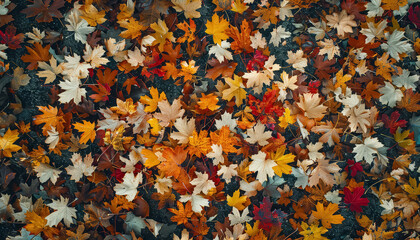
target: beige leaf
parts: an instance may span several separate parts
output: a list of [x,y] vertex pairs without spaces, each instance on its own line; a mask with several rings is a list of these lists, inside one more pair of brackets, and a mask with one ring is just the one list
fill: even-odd
[[327,108],[327,107],[320,104],[321,100],[318,93],[314,94],[308,93],[303,93],[305,94],[299,96],[300,98],[300,102],[296,104],[303,110],[306,117],[311,118],[322,118],[326,112]]

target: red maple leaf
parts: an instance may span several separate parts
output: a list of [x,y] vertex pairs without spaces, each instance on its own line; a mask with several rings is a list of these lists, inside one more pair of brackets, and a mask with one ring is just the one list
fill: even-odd
[[251,110],[252,108],[252,113],[254,116],[258,116],[258,119],[264,124],[268,122],[268,123],[272,123],[276,121],[276,116],[279,117],[283,115],[284,109],[278,105],[273,104],[276,102],[278,95],[278,90],[268,90],[264,95],[262,100],[260,100],[255,97],[251,95],[249,97],[249,103]]
[[387,114],[383,114],[382,116],[382,120],[384,123],[385,127],[390,129],[390,133],[395,134],[398,127],[406,127],[407,121],[405,120],[398,120],[400,116],[399,112],[398,111],[394,111],[389,118]]
[[366,36],[362,34],[359,34],[358,39],[350,37],[348,42],[350,46],[357,49],[358,48],[363,48],[363,52],[367,53],[368,56],[366,57],[370,58],[372,57],[377,53],[371,50],[372,49],[379,47],[381,43],[379,42],[370,43],[366,44],[365,42],[366,38]]
[[254,219],[260,221],[260,228],[265,229],[263,230],[269,231],[274,226],[272,225],[280,227],[281,225],[280,219],[277,212],[273,210],[271,213],[271,208],[273,204],[270,201],[268,197],[264,197],[263,201],[258,208],[255,204],[254,207],[253,213],[254,215]]
[[344,203],[349,204],[350,204],[350,210],[352,211],[361,212],[363,211],[361,207],[364,206],[368,206],[369,200],[366,198],[362,198],[362,196],[364,193],[365,189],[362,187],[358,187],[353,190],[353,192],[351,192],[349,188],[345,187],[344,190],[345,197],[344,198]]
[[420,7],[418,6],[414,7],[414,5],[412,5],[409,10],[409,16],[410,21],[416,25],[417,29],[420,29]]
[[350,158],[347,162],[348,165],[345,167],[345,171],[348,172],[350,172],[352,177],[355,177],[357,174],[357,172],[363,172],[363,168],[361,164],[358,162],[353,161],[355,160],[350,160]]
[[24,34],[21,33],[16,35],[16,29],[14,26],[10,25],[6,28],[6,29],[4,33],[0,30],[0,43],[2,44],[6,44],[8,48],[13,49],[21,48],[20,44],[23,40],[24,38]]
[[35,20],[38,22],[51,22],[53,21],[53,17],[57,18],[61,18],[63,17],[61,13],[58,9],[63,7],[65,4],[64,0],[54,0],[51,5],[50,7],[51,0],[45,0],[45,3],[41,0],[35,0],[33,4],[28,6],[27,8],[21,11],[23,13],[27,15],[27,17],[32,17],[36,16]]

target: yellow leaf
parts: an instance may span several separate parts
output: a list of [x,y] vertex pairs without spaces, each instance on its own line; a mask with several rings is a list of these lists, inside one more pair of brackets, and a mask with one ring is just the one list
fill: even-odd
[[158,158],[154,152],[150,150],[146,149],[144,149],[141,151],[141,155],[142,154],[147,158],[145,163],[145,167],[150,168],[151,168],[159,164],[161,162],[158,159]]
[[273,152],[270,153],[270,158],[276,162],[277,166],[274,166],[273,169],[276,174],[281,177],[283,173],[286,174],[291,174],[292,170],[292,168],[288,163],[294,162],[295,155],[291,153],[284,155],[286,149],[286,145],[282,145],[275,153]]
[[221,18],[220,19],[216,12],[212,17],[212,21],[211,22],[207,21],[206,25],[206,29],[207,28],[205,32],[212,35],[214,43],[221,45],[221,41],[227,39],[229,36],[224,32],[228,29],[229,25],[229,21],[228,23],[223,17]]
[[259,225],[260,221],[258,219],[254,224],[253,228],[249,223],[246,223],[246,228],[245,232],[251,237],[255,236],[260,231],[259,229]]
[[88,140],[92,140],[90,141],[93,142],[96,136],[95,125],[94,121],[93,123],[83,120],[83,123],[77,123],[73,124],[74,128],[78,130],[79,132],[83,132],[79,141],[80,144],[84,144],[88,142]]
[[342,69],[336,74],[336,78],[337,80],[334,86],[335,89],[339,87],[341,87],[343,92],[345,91],[346,87],[345,81],[346,82],[352,79],[350,74],[347,74],[343,76],[343,71]]
[[101,24],[105,22],[108,19],[104,18],[105,16],[105,11],[103,10],[99,12],[92,4],[86,6],[86,5],[81,8],[82,15],[81,18],[86,20],[88,23],[90,25],[95,27],[97,24]]
[[409,136],[410,132],[411,131],[407,130],[401,133],[401,129],[399,126],[394,136],[394,140],[398,143],[399,146],[406,149],[407,148],[416,142],[414,142],[414,141],[408,138],[409,139],[405,139]]
[[144,110],[146,112],[152,112],[156,111],[158,104],[159,101],[166,100],[166,95],[163,91],[159,96],[159,93],[157,89],[153,87],[151,87],[150,92],[152,98],[151,98],[147,96],[143,96],[140,98],[140,102],[143,104],[147,105]]
[[322,224],[325,228],[332,228],[331,224],[341,224],[344,219],[341,215],[332,215],[339,209],[338,204],[330,203],[325,209],[322,203],[318,202],[316,206],[317,211],[313,211],[313,216],[318,219],[321,220]]
[[232,8],[231,10],[240,14],[244,14],[242,13],[248,9],[248,8],[249,7],[240,0],[235,0],[232,4]]
[[201,100],[197,102],[199,106],[199,108],[205,110],[205,109],[209,109],[210,111],[214,111],[218,109],[221,106],[217,105],[218,101],[219,101],[217,96],[213,93],[210,94],[206,95],[205,95],[199,99]]
[[246,87],[243,84],[242,78],[236,75],[234,75],[234,80],[230,78],[225,78],[227,84],[228,84],[230,88],[223,90],[222,94],[223,94],[222,98],[225,100],[230,101],[235,96],[235,100],[236,106],[240,106],[242,103],[245,98],[246,100],[247,93],[244,88]]
[[133,39],[140,36],[142,32],[147,29],[147,27],[143,25],[132,17],[131,18],[119,21],[120,26],[127,29],[126,31],[121,32],[119,36],[123,38],[132,39]]
[[159,120],[155,118],[152,118],[147,121],[150,125],[152,127],[151,132],[151,134],[157,136],[155,135],[159,135],[161,130],[162,130],[162,128],[159,124]]
[[175,42],[175,39],[172,32],[169,32],[169,30],[165,22],[160,19],[159,18],[158,23],[152,23],[149,27],[156,31],[155,32],[155,33],[151,35],[155,38],[155,41],[153,43],[154,45],[159,44],[159,46],[158,47],[160,52],[162,52],[167,39],[172,42]]
[[296,116],[290,114],[290,110],[289,108],[285,108],[285,112],[284,112],[283,116],[279,117],[279,122],[280,120],[279,126],[283,128],[285,128],[290,124],[294,124],[296,121]]
[[239,189],[235,191],[232,196],[227,195],[227,204],[232,207],[234,207],[241,211],[245,209],[247,207],[243,205],[245,204],[247,200],[247,196],[241,196],[240,198],[240,191]]
[[3,155],[7,157],[12,157],[12,152],[16,152],[20,150],[22,148],[19,146],[14,144],[15,141],[19,139],[19,134],[18,130],[13,130],[8,129],[4,136],[0,136],[0,151],[2,154]]
[[404,190],[410,194],[413,195],[420,195],[420,184],[417,184],[416,180],[415,179],[410,177],[409,182],[411,184],[404,184]]

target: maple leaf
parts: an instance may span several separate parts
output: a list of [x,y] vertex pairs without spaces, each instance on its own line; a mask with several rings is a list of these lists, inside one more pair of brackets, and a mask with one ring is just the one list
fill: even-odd
[[300,231],[299,234],[303,235],[305,240],[327,240],[329,239],[321,235],[325,233],[328,232],[328,229],[322,226],[323,227],[318,227],[318,223],[310,225],[310,227],[307,223],[303,222],[302,222],[301,226],[303,230],[304,231]]
[[227,182],[225,183],[229,183],[231,182],[231,178],[235,176],[238,176],[238,173],[236,169],[239,166],[236,164],[230,164],[228,167],[224,165],[217,171],[217,173],[219,176],[222,175],[222,178]]
[[82,160],[81,154],[76,153],[74,155],[73,153],[71,160],[74,166],[70,166],[66,167],[66,170],[69,175],[71,175],[71,180],[80,181],[83,175],[86,176],[92,176],[93,172],[95,171],[96,167],[92,166],[93,160],[91,154],[88,155]]
[[255,220],[259,220],[260,222],[260,227],[265,230],[269,231],[271,227],[280,227],[281,225],[280,219],[277,212],[275,211],[271,211],[271,210],[273,203],[271,202],[270,201],[268,197],[264,197],[263,201],[262,202],[259,207],[258,207],[254,205],[254,211],[253,209],[254,218]]
[[305,94],[299,96],[300,98],[300,102],[296,104],[303,110],[305,115],[309,118],[323,118],[324,115],[327,109],[327,107],[320,104],[321,100],[318,93],[314,94],[308,93],[303,93]]
[[96,29],[93,27],[88,26],[88,22],[84,19],[81,18],[77,10],[73,9],[69,15],[68,15],[65,20],[70,24],[66,24],[66,27],[68,31],[74,32],[74,37],[76,41],[80,41],[82,43],[86,43],[87,35],[91,33]]
[[231,78],[235,70],[238,63],[225,61],[222,63],[215,58],[213,58],[208,61],[209,65],[213,67],[214,68],[208,69],[207,68],[207,72],[205,76],[206,78],[210,78],[214,80],[220,76]]
[[216,14],[218,13],[214,13],[212,17],[212,21],[207,21],[206,26],[206,33],[212,35],[214,43],[221,44],[221,42],[229,37],[225,32],[229,27],[229,22],[224,19],[223,17],[221,18]]
[[338,30],[337,31],[338,36],[343,37],[345,36],[345,33],[351,33],[353,32],[352,27],[356,27],[357,23],[353,20],[355,16],[353,15],[347,15],[347,11],[343,10],[338,14],[333,12],[333,15],[328,15],[324,17],[328,20],[327,25],[328,25]]
[[237,27],[230,26],[228,30],[226,30],[226,34],[234,40],[235,41],[231,43],[231,49],[234,50],[235,54],[241,53],[244,52],[248,53],[253,52],[253,48],[249,45],[251,45],[250,35],[252,30],[252,25],[251,25],[244,19],[241,24],[240,28],[241,32],[240,33]]
[[399,126],[394,135],[394,139],[398,144],[401,147],[406,149],[411,145],[415,144],[415,142],[411,139],[410,138],[406,139],[410,134],[410,130],[405,130],[407,131],[402,132],[400,127]]
[[338,163],[329,163],[329,160],[325,159],[318,159],[317,161],[318,165],[316,167],[311,173],[311,175],[309,179],[309,185],[312,186],[319,184],[319,180],[322,180],[325,184],[331,186],[335,184],[334,176],[330,174],[333,173],[337,173],[341,168],[336,164]]
[[259,122],[252,128],[247,130],[247,134],[248,136],[245,140],[250,143],[253,144],[258,143],[258,145],[263,146],[267,145],[270,142],[266,141],[271,138],[272,138],[271,133],[273,132],[269,131],[265,131],[265,125],[260,122]]
[[395,88],[391,83],[387,82],[385,82],[385,86],[384,86],[378,90],[382,95],[379,99],[380,102],[389,106],[390,107],[395,107],[397,102],[401,100],[403,96],[403,94],[400,89],[395,89]]
[[226,83],[229,85],[229,88],[223,90],[222,94],[223,94],[222,98],[228,101],[230,101],[234,96],[235,98],[235,102],[236,106],[240,106],[242,103],[245,98],[246,100],[247,93],[244,88],[245,88],[242,81],[243,81],[241,77],[234,75],[234,79],[228,78],[230,77],[225,78]]
[[26,229],[30,232],[35,235],[37,235],[43,231],[46,226],[47,222],[48,221],[44,218],[49,214],[49,211],[47,207],[44,207],[41,211],[41,215],[39,215],[33,211],[29,211],[25,213],[26,217],[26,221],[29,222],[23,227]]
[[206,130],[202,130],[199,134],[194,130],[192,134],[193,135],[189,137],[189,144],[188,151],[190,155],[195,155],[199,157],[202,155],[205,155],[209,153],[211,149],[211,143],[210,138],[207,137],[208,133]]
[[251,155],[251,159],[253,159],[252,163],[249,166],[249,170],[254,172],[258,172],[256,179],[262,183],[266,181],[267,180],[267,176],[271,178],[275,175],[273,168],[277,165],[275,161],[270,159],[266,159],[266,153],[259,151],[258,154]]
[[165,22],[160,19],[159,19],[157,23],[152,23],[149,27],[156,31],[155,32],[155,33],[151,35],[155,38],[153,44],[159,44],[158,49],[162,52],[167,39],[168,40],[172,42],[175,42],[175,39],[172,32],[169,32],[169,30]]
[[63,69],[63,65],[61,64],[57,65],[57,60],[52,56],[50,60],[48,65],[46,62],[38,62],[38,63],[39,68],[43,69],[43,71],[38,71],[37,74],[38,77],[45,77],[45,84],[48,84],[53,82],[56,78],[58,74],[62,73]]
[[63,117],[62,111],[57,109],[56,107],[48,106],[46,107],[42,106],[38,106],[39,111],[43,113],[39,115],[36,115],[34,120],[33,121],[34,125],[39,125],[45,123],[45,124],[42,129],[43,129],[43,133],[46,137],[48,135],[48,131],[52,128],[53,128],[60,132],[63,131],[64,127],[63,125],[65,121]]
[[189,138],[192,134],[196,127],[194,118],[191,118],[189,121],[187,117],[183,118],[180,118],[176,119],[174,125],[178,131],[179,132],[172,132],[170,136],[173,139],[178,140],[180,144],[186,144],[189,142]]
[[24,74],[24,69],[20,67],[16,67],[18,68],[15,68],[13,74],[13,78],[11,82],[11,86],[13,90],[18,90],[21,86],[25,86],[30,83],[29,82],[31,78],[26,74]]
[[193,214],[191,202],[187,202],[185,205],[185,209],[184,206],[181,202],[177,201],[178,210],[172,208],[168,208],[169,211],[175,214],[175,216],[172,216],[171,219],[172,221],[177,223],[177,225],[184,224],[186,224]]
[[292,168],[288,163],[294,162],[295,155],[291,154],[293,153],[284,154],[286,149],[286,145],[283,145],[277,149],[275,153],[273,152],[270,153],[270,159],[274,160],[276,162],[277,166],[273,167],[274,172],[280,177],[281,177],[283,173],[286,174],[291,174],[292,172]]
[[183,147],[179,146],[178,146],[173,149],[171,148],[166,148],[162,153],[162,157],[166,160],[161,162],[158,166],[159,169],[164,172],[166,176],[172,176],[176,178],[178,178],[182,172],[182,175],[186,173],[184,169],[180,167],[182,163],[186,160],[187,156],[187,152]]
[[191,202],[192,208],[192,210],[196,213],[201,213],[202,211],[202,207],[207,206],[208,208],[209,204],[209,200],[205,198],[200,195],[181,195],[180,200],[178,201],[183,202],[187,202],[187,201]]
[[59,96],[59,101],[62,103],[68,103],[73,100],[75,104],[79,104],[83,98],[81,97],[85,97],[86,91],[84,88],[80,88],[81,83],[80,79],[72,77],[70,79],[66,79],[58,84],[64,91],[65,92],[60,93]]
[[54,168],[47,164],[43,163],[38,163],[40,164],[33,169],[37,172],[37,176],[39,177],[39,181],[42,183],[46,182],[50,179],[52,183],[55,184],[58,178],[61,171]]
[[420,93],[416,92],[415,92],[411,89],[409,89],[403,92],[406,94],[403,96],[401,100],[396,107],[405,109],[409,112],[416,112],[420,110],[420,103],[419,105],[420,99]]
[[399,9],[407,4],[407,0],[382,0],[383,5],[382,6],[383,9],[386,10],[399,10]]
[[344,220],[344,218],[340,215],[334,215],[334,213],[338,210],[339,210],[338,204],[331,203],[330,202],[326,208],[325,209],[322,203],[318,202],[316,206],[317,211],[313,211],[313,216],[318,219],[321,220],[322,224],[325,228],[332,228],[331,224],[341,224]]
[[288,59],[285,61],[290,64],[296,69],[302,72],[305,72],[304,67],[308,66],[307,65],[307,59],[303,57],[304,52],[301,50],[299,50],[295,53],[291,52],[293,51],[289,51],[287,52],[288,56]]
[[370,201],[366,198],[362,198],[365,189],[362,187],[358,187],[354,188],[352,192],[351,192],[349,188],[345,187],[344,190],[345,197],[344,198],[344,203],[349,204],[350,204],[350,210],[352,211],[361,212],[363,211],[361,207],[364,206],[368,206],[368,204]]
[[208,194],[209,190],[213,188],[216,188],[214,181],[213,181],[208,178],[210,176],[206,173],[201,173],[196,171],[197,178],[195,178],[191,181],[189,182],[193,185],[195,185],[193,194],[195,195],[200,193],[201,192],[205,193],[203,194]]
[[143,104],[147,105],[144,110],[146,112],[152,112],[156,111],[158,104],[158,102],[165,100],[166,100],[166,96],[165,92],[161,92],[160,95],[157,89],[153,87],[151,87],[150,92],[151,98],[147,96],[141,96],[139,101]]
[[400,120],[398,120],[400,116],[400,113],[397,111],[395,111],[389,116],[385,114],[382,115],[382,122],[384,122],[385,127],[390,129],[390,133],[394,135],[398,127],[405,127],[407,123],[407,121],[402,119]]
[[319,53],[320,55],[324,55],[327,54],[328,58],[328,60],[332,60],[333,59],[335,55],[340,56],[340,51],[339,47],[334,44],[333,40],[329,39],[325,39],[324,41],[321,41],[318,43],[322,48]]
[[52,203],[46,205],[48,206],[57,211],[55,211],[50,214],[45,218],[48,222],[47,221],[47,226],[56,226],[62,219],[68,228],[73,222],[72,218],[76,218],[76,209],[71,207],[68,207],[68,203],[69,199],[60,196],[60,200],[52,200]]
[[21,147],[13,143],[19,139],[19,134],[18,130],[11,130],[9,128],[3,136],[0,136],[0,153],[6,157],[12,157],[12,152],[16,152],[20,150],[22,148]]
[[26,48],[29,54],[21,56],[22,61],[30,63],[27,68],[27,69],[32,70],[36,69],[38,66],[38,62],[41,61],[47,61],[49,60],[51,55],[49,54],[50,45],[45,46],[45,49],[44,46],[43,48],[41,43],[36,42],[35,44],[34,42],[34,48],[29,48],[31,47],[26,46]]
[[156,113],[155,112],[154,117],[159,120],[160,125],[164,127],[168,126],[171,122],[177,119],[182,117],[185,111],[184,109],[181,109],[181,103],[180,99],[177,99],[172,102],[171,106],[167,100],[165,100],[158,102],[158,106],[161,112],[160,113]]
[[370,164],[373,160],[373,158],[372,154],[378,154],[378,149],[384,146],[377,138],[376,138],[369,137],[364,140],[363,144],[356,144],[356,146],[353,150],[353,153],[356,153],[355,158],[358,162],[363,160],[363,159]]
[[401,41],[401,40],[404,36],[404,32],[402,31],[394,30],[391,35],[389,33],[385,33],[385,38],[388,39],[386,43],[381,44],[381,48],[388,52],[390,56],[397,60],[397,61],[400,60],[399,54],[406,53],[408,53],[414,51],[411,45],[408,41],[409,40]]
[[79,225],[77,229],[76,228],[76,233],[72,232],[73,231],[66,230],[66,234],[70,237],[69,238],[68,240],[88,240],[91,235],[88,233],[84,233],[85,227],[83,225]]
[[316,59],[314,61],[314,65],[312,65],[316,68],[315,75],[321,79],[319,80],[325,79],[325,80],[330,78],[330,74],[336,72],[337,69],[331,66],[335,64],[336,61],[334,60],[325,60],[324,62],[324,57],[320,55],[317,55]]
[[127,29],[127,30],[121,32],[119,36],[123,38],[130,39],[134,39],[140,36],[141,34],[147,27],[142,24],[134,19],[135,18],[131,17],[127,20],[127,19],[119,21],[120,26]]
[[239,189],[235,191],[232,196],[227,195],[227,203],[228,205],[237,209],[240,211],[244,210],[247,207],[243,204],[246,203],[248,199],[247,200],[247,196],[241,196],[240,198],[240,193]]
[[101,24],[105,22],[108,19],[104,18],[106,13],[105,12],[104,10],[100,11],[98,11],[96,7],[95,7],[91,4],[87,5],[85,5],[81,8],[81,12],[83,16],[81,16],[81,18],[87,21],[89,25],[93,26],[94,27],[98,25],[96,24]]
[[230,48],[231,44],[225,40],[220,43],[222,44],[217,44],[211,47],[208,53],[210,54],[208,55],[215,54],[217,60],[221,63],[226,59],[231,60],[233,60],[233,57],[231,53],[226,49]]
[[230,226],[234,226],[238,224],[240,224],[251,221],[252,219],[252,217],[248,216],[249,212],[248,208],[245,208],[241,214],[237,208],[233,208],[232,210],[232,214],[228,214],[228,217],[230,222]]
[[361,128],[363,132],[367,132],[367,127],[371,125],[370,121],[369,123],[369,117],[370,119],[371,112],[365,108],[365,104],[358,104],[360,105],[351,108],[347,107],[343,109],[342,113],[349,118],[348,120],[350,124],[351,131],[355,131],[359,128]]
[[188,18],[200,18],[201,16],[200,12],[197,11],[197,9],[201,8],[201,4],[202,6],[201,0],[172,0],[170,1],[174,4],[173,8],[178,12],[184,12],[185,17]]
[[237,151],[237,149],[233,146],[238,146],[238,142],[235,137],[231,137],[229,136],[231,132],[228,126],[224,125],[218,132],[219,133],[213,132],[210,133],[211,140],[213,145],[215,144],[222,147],[223,151],[224,152],[228,154],[228,153],[232,153]]
[[379,84],[376,84],[372,82],[374,81],[370,81],[363,90],[362,94],[361,95],[363,98],[369,102],[373,99],[372,98],[376,99],[380,97],[380,93],[374,90],[377,90],[379,86]]
[[101,57],[106,53],[103,47],[104,46],[97,46],[92,50],[91,46],[88,44],[86,44],[85,47],[83,59],[84,59],[86,63],[90,63],[91,67],[93,68],[97,68],[108,63],[110,61],[106,58]]
[[79,132],[83,132],[79,141],[80,144],[84,144],[88,142],[89,140],[93,143],[94,140],[96,136],[95,125],[95,123],[90,122],[83,120],[83,123],[77,123],[73,124],[74,128],[78,130]]
[[28,6],[27,8],[21,11],[23,13],[27,15],[27,17],[32,17],[36,16],[35,20],[38,22],[51,22],[53,21],[53,17],[56,18],[61,18],[63,17],[61,13],[58,9],[62,8],[65,4],[64,0],[54,0],[51,5],[50,7],[51,0],[38,0],[34,0],[33,4]]
[[285,108],[285,112],[284,113],[278,120],[280,121],[279,124],[280,127],[285,128],[290,124],[294,124],[296,121],[296,116],[293,115],[292,116],[289,108]]
[[115,194],[120,195],[126,195],[127,200],[131,202],[132,201],[133,201],[137,194],[137,188],[140,183],[142,180],[142,173],[138,173],[135,177],[133,172],[128,172],[130,173],[125,173],[123,180],[123,183],[117,184],[116,184],[114,188]]

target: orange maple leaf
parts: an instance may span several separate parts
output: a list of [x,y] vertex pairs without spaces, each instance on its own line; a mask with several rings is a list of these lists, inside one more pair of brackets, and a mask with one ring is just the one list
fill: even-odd
[[371,81],[366,85],[366,86],[361,94],[363,98],[369,102],[370,102],[372,98],[377,99],[379,98],[381,94],[374,90],[377,90],[379,86],[379,84],[376,84]]
[[23,62],[28,62],[30,63],[27,68],[27,69],[32,70],[36,69],[38,66],[38,61],[42,61],[46,62],[50,60],[50,52],[49,54],[50,45],[48,45],[44,48],[43,48],[41,43],[35,42],[34,44],[34,48],[29,48],[31,47],[26,46],[26,50],[30,53],[21,57],[21,58]]
[[177,223],[178,225],[182,224],[186,224],[193,214],[191,202],[189,201],[186,203],[185,208],[181,202],[177,201],[178,210],[172,208],[168,208],[169,211],[175,214],[175,216],[172,216],[171,219],[172,221]]
[[96,136],[95,125],[94,121],[93,123],[83,120],[83,123],[76,123],[72,125],[80,132],[83,132],[79,141],[80,144],[86,144],[90,139],[92,143],[93,142]]
[[211,145],[210,138],[207,137],[208,133],[206,130],[202,130],[199,134],[194,130],[193,134],[189,138],[189,144],[188,151],[191,156],[195,155],[199,157],[202,155],[205,155],[210,152],[211,148]]
[[183,147],[179,146],[175,147],[177,148],[166,148],[162,153],[162,157],[166,160],[161,162],[158,166],[159,169],[164,172],[166,176],[172,176],[176,178],[178,178],[179,177],[181,173],[186,175],[186,171],[180,166],[185,160],[187,156],[187,152]]
[[226,32],[228,36],[234,39],[234,42],[231,43],[231,49],[235,51],[235,55],[244,52],[249,53],[254,51],[254,50],[251,46],[251,42],[250,37],[252,29],[252,25],[251,25],[244,19],[241,24],[241,31],[240,33],[237,27],[233,27],[231,26]]
[[233,137],[229,136],[231,132],[228,126],[224,126],[217,132],[219,133],[213,132],[211,132],[210,135],[212,143],[212,144],[221,145],[224,153],[232,153],[237,151],[237,149],[233,146],[238,145],[238,141]]
[[44,136],[48,136],[48,132],[53,126],[58,132],[62,132],[64,128],[63,123],[65,123],[61,109],[59,110],[55,107],[50,106],[46,107],[42,106],[38,106],[38,109],[44,114],[36,115],[34,120],[35,121],[33,121],[35,125],[39,125],[45,123],[45,124],[42,129],[43,129],[43,134]]
[[409,112],[416,112],[420,110],[420,103],[419,105],[420,99],[420,93],[416,92],[415,94],[412,89],[407,89],[409,90],[404,91],[404,96],[398,104],[397,107],[400,108],[406,109]]

